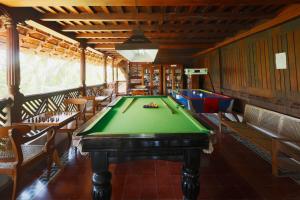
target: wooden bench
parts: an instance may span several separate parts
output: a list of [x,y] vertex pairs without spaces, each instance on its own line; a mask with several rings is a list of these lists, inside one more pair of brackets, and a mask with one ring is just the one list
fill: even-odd
[[[246,139],[260,148],[266,151],[271,155],[272,159],[272,174],[276,176],[278,175],[278,169],[291,169],[289,170],[300,172],[300,119],[289,116],[265,109],[255,106],[247,104],[245,108],[244,114],[242,122],[229,120],[224,114],[221,118],[220,129],[222,132],[222,125],[223,125],[229,128],[241,137]],[[235,119],[239,119],[236,116]]]

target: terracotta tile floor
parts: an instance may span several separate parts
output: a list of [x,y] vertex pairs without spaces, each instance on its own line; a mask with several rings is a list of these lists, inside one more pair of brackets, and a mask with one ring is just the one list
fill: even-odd
[[[290,179],[285,177],[276,178],[271,175],[271,166],[251,151],[238,142],[229,135],[225,135],[217,140],[219,141],[215,147],[215,151],[210,155],[203,155],[201,165],[201,183],[199,199],[270,199],[275,200],[279,199],[292,200],[300,200],[300,186]],[[169,200],[178,199],[182,199],[180,184],[181,163],[162,161],[147,161],[137,161],[111,165],[110,169],[113,174],[112,183],[112,199],[117,200],[121,200],[150,199],[148,200],[163,199]],[[53,199],[57,200],[76,199],[80,200],[91,199],[91,169],[89,157],[77,155],[77,159],[73,157],[67,165],[57,177],[45,187],[36,188],[40,190],[34,199]]]

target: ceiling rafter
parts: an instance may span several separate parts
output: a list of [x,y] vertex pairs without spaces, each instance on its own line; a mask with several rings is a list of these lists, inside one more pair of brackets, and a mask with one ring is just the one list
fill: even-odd
[[179,20],[187,19],[191,20],[210,19],[208,20],[217,19],[236,19],[237,17],[240,19],[251,19],[270,18],[275,15],[267,13],[262,12],[252,13],[242,13],[220,12],[212,12],[210,13],[164,13],[166,14],[160,13],[109,13],[111,14],[105,13],[99,13],[91,14],[87,13],[75,14],[69,14],[61,13],[57,14],[49,13],[43,14],[41,18],[44,21],[149,21],[147,20],[156,21]]
[[[206,49],[212,46],[212,44],[159,44],[159,48],[162,49],[190,49],[188,48],[197,49]],[[96,49],[115,49],[115,45],[113,44],[97,44],[93,47]]]
[[95,32],[102,31],[131,31],[137,29],[141,29],[144,31],[159,31],[164,30],[162,31],[177,30],[195,30],[199,31],[201,30],[207,32],[211,32],[211,30],[228,31],[230,32],[242,29],[248,28],[249,26],[250,25],[234,24],[198,24],[193,26],[182,24],[169,24],[167,25],[114,25],[77,25],[71,26],[73,25],[67,25],[62,27],[62,31],[68,32],[79,31],[91,31]]
[[[198,37],[207,38],[222,38],[229,35],[227,34],[229,33],[192,33],[188,35],[184,35],[180,33],[165,33],[167,32],[161,33],[152,33],[144,32],[145,36],[149,38],[200,38]],[[83,33],[77,34],[76,38],[127,38],[131,36],[133,34],[128,32],[126,33]]]
[[[200,5],[204,6],[225,4],[232,5],[255,5],[278,4],[282,4],[282,1],[267,0],[261,1],[263,0],[238,0],[240,1],[232,0],[184,0],[186,1],[178,0],[125,0],[127,1],[121,0],[80,0],[73,1],[67,0],[57,0],[53,1],[35,0],[36,1],[28,0],[1,0],[4,5],[15,7],[41,6],[100,6],[193,6],[200,6]],[[291,0],[286,0],[285,3],[295,3],[295,1]]]

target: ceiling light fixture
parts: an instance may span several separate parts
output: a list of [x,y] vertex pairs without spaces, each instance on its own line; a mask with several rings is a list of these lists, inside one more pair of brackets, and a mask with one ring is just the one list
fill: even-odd
[[143,32],[140,30],[134,30],[132,36],[122,44],[116,44],[115,46],[115,50],[130,62],[154,62],[155,59],[159,48],[160,47],[156,44],[152,43],[149,39],[145,37]]

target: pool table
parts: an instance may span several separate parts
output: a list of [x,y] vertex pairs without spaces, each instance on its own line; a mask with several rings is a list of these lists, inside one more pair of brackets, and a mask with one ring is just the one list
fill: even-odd
[[198,89],[182,89],[178,90],[173,90],[171,94],[176,100],[177,101],[193,112],[200,113],[212,113],[227,112],[231,112],[233,107],[234,99],[228,96],[223,95],[219,94],[213,93],[209,91]]
[[[78,130],[74,133],[81,139],[80,143],[82,152],[90,152],[92,164],[93,199],[110,199],[111,193],[111,174],[108,169],[109,163],[115,163],[141,159],[155,159],[183,161],[182,178],[182,188],[184,199],[196,199],[199,192],[199,173],[200,157],[202,150],[208,148],[210,129],[202,124],[180,105],[170,96],[125,96],[120,97],[86,123]],[[143,108],[150,103],[156,104],[159,108]]]

